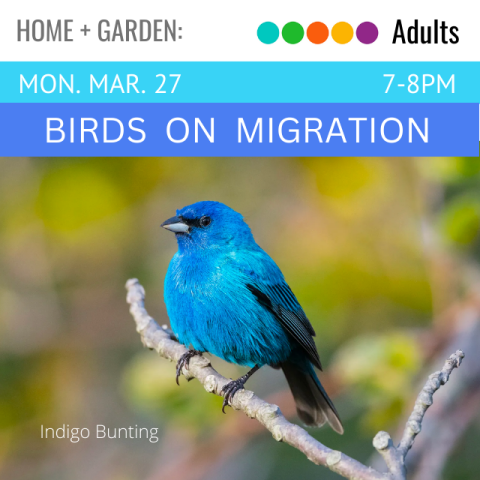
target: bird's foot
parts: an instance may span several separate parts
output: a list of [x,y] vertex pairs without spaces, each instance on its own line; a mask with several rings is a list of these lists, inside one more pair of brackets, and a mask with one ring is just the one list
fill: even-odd
[[239,390],[244,389],[244,386],[247,381],[260,367],[256,364],[248,373],[236,380],[233,380],[224,386],[221,391],[224,397],[222,411],[225,415],[225,407],[230,406],[234,396]]
[[221,391],[224,397],[222,408],[222,411],[225,415],[225,407],[230,406],[234,396],[240,390],[244,389],[244,385],[247,379],[242,377],[238,379],[231,381],[223,387]]
[[176,367],[176,382],[178,386],[179,384],[179,378],[182,373],[182,369],[185,367],[188,371],[189,367],[189,363],[192,357],[197,356],[201,356],[203,352],[196,350],[188,350],[185,354],[184,353],[178,361]]

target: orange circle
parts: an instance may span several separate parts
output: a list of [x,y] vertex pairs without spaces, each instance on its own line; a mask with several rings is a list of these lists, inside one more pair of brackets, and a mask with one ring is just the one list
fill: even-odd
[[332,29],[332,37],[335,42],[341,44],[346,44],[350,42],[354,36],[354,32],[353,27],[349,24],[345,22],[336,23]]
[[324,23],[320,22],[313,22],[307,29],[307,37],[312,43],[317,44],[321,44],[325,42],[328,38],[329,34],[329,29]]

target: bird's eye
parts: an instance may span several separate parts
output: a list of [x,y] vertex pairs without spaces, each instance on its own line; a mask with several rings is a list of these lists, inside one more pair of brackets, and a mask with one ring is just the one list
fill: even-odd
[[200,222],[201,227],[207,227],[211,222],[211,218],[207,216],[205,216],[201,217],[199,224]]

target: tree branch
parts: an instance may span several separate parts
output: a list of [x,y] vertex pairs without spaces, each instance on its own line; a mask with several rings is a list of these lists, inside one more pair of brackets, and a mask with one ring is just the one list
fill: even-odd
[[[232,407],[237,410],[242,410],[248,417],[257,419],[272,435],[275,440],[287,443],[305,454],[308,459],[318,465],[322,465],[344,477],[353,480],[406,480],[405,457],[421,427],[421,423],[426,410],[432,402],[432,395],[441,385],[445,384],[454,368],[459,366],[465,354],[458,350],[446,363],[442,371],[431,375],[425,386],[417,399],[414,410],[408,422],[400,445],[396,448],[387,432],[379,432],[372,443],[384,458],[389,470],[386,474],[366,466],[341,452],[330,449],[312,437],[303,429],[287,420],[276,405],[267,403],[248,390],[240,390],[233,398]],[[127,302],[144,345],[155,350],[163,357],[175,362],[187,351],[185,347],[177,342],[173,334],[165,325],[162,329],[148,314],[144,305],[145,291],[136,278],[127,282]],[[191,359],[188,370],[182,369],[186,378],[197,378],[208,392],[221,396],[221,390],[229,381],[213,369],[209,361],[204,357],[196,356]]]
[[469,391],[462,397],[458,399],[459,401],[449,414],[448,418],[442,418],[441,428],[438,429],[434,441],[430,441],[427,449],[424,448],[413,478],[415,480],[439,480],[442,476],[442,472],[447,461],[470,424],[478,416],[480,401],[480,387],[475,390]]
[[451,355],[444,365],[441,371],[436,372],[430,375],[422,390],[417,397],[413,411],[408,420],[400,443],[398,449],[404,459],[413,444],[416,436],[420,433],[422,424],[423,418],[427,410],[433,403],[433,395],[441,386],[446,384],[454,368],[459,368],[464,357],[464,353],[458,349],[456,353]]

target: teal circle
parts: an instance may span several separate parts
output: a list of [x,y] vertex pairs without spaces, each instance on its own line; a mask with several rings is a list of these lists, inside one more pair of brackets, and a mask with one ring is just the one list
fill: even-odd
[[273,44],[279,37],[279,29],[275,23],[269,22],[264,22],[258,27],[257,32],[257,36],[260,41],[265,44]]
[[289,22],[283,27],[282,32],[283,39],[290,44],[297,44],[303,39],[304,35],[304,29],[299,23],[295,22]]

